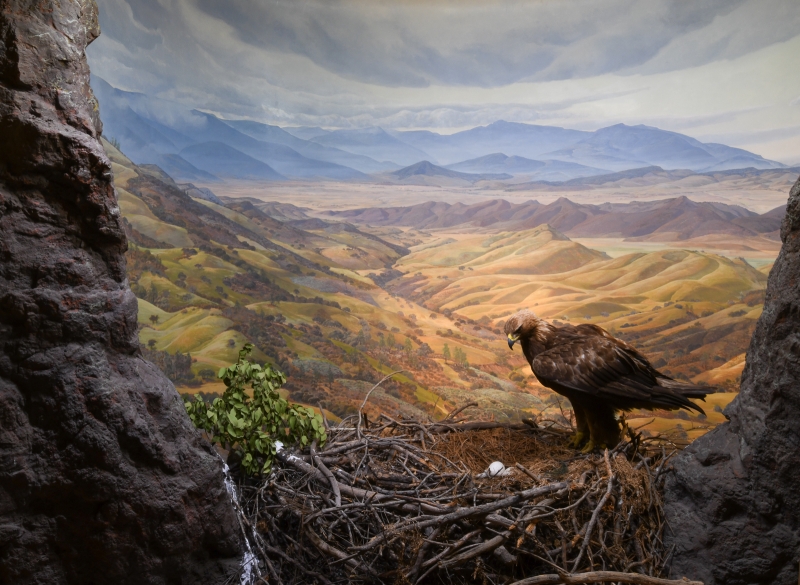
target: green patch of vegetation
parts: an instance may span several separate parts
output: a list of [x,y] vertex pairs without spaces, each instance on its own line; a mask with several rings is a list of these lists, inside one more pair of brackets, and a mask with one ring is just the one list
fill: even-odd
[[[185,402],[186,409],[194,425],[208,433],[213,443],[219,443],[224,447],[233,451],[240,457],[242,470],[248,475],[268,474],[277,453],[276,441],[280,441],[288,446],[299,444],[305,447],[315,441],[322,447],[326,441],[327,437],[322,419],[313,409],[290,403],[279,395],[278,390],[286,381],[285,375],[268,365],[262,366],[246,360],[254,347],[249,343],[244,345],[235,364],[219,370],[218,377],[227,385],[224,394],[209,404],[199,395],[194,400]],[[252,397],[248,392],[249,385]]]

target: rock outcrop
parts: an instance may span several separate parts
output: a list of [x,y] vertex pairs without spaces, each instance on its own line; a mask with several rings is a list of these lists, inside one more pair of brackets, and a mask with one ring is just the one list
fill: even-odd
[[667,479],[666,499],[667,519],[671,529],[666,545],[675,546],[670,575],[700,579],[708,585],[740,585],[751,584],[794,585],[798,584],[798,560],[800,556],[800,183],[799,179],[791,190],[786,216],[781,227],[782,249],[769,277],[764,308],[747,353],[740,394],[725,411],[729,421],[696,441],[675,460],[673,473]]
[[222,480],[220,460],[191,426],[174,386],[151,364],[139,357],[137,334],[137,302],[127,283],[124,255],[127,246],[112,181],[111,166],[98,139],[101,130],[97,104],[90,89],[84,49],[99,33],[94,0],[0,0],[0,584],[112,584],[222,583],[237,569],[241,546],[238,527]]

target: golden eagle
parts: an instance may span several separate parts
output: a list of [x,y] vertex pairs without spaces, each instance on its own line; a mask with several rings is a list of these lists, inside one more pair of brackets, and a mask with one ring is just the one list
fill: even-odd
[[705,413],[690,398],[702,398],[716,390],[711,388],[677,381],[657,371],[645,357],[625,342],[615,338],[599,326],[588,324],[555,326],[538,317],[531,311],[523,310],[510,317],[504,326],[511,350],[518,340],[534,374],[543,385],[568,398],[572,405],[576,417],[577,431],[572,444],[579,448],[586,440],[585,453],[598,448],[615,446],[620,440],[621,428],[615,417],[615,410],[648,409],[690,409]]

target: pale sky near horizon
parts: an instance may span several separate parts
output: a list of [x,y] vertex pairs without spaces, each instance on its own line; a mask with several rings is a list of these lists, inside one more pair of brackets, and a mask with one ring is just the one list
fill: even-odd
[[103,35],[87,50],[92,71],[116,87],[171,100],[229,118],[247,118],[281,126],[321,126],[327,128],[382,127],[396,129],[427,129],[447,133],[503,120],[591,130],[617,123],[645,124],[743,148],[785,163],[800,164],[800,0],[528,0],[524,1],[438,0],[98,0]]

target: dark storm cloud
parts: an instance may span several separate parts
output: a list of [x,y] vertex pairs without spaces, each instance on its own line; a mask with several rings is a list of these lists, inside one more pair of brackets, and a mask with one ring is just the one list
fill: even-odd
[[[487,86],[503,85],[528,78],[540,80],[573,78],[613,72],[645,63],[677,36],[701,29],[746,1],[742,0],[653,0],[634,2],[627,0],[573,0],[514,2],[339,2],[308,0],[288,2],[260,2],[252,0],[196,0],[198,8],[233,27],[242,41],[253,46],[303,55],[326,69],[349,79],[393,86],[422,86],[432,83]],[[708,57],[717,57],[725,51],[713,50],[673,63],[677,68],[702,64]],[[752,40],[749,50],[778,39],[772,37]]]
[[[758,5],[757,0],[580,0],[417,2],[303,0],[281,1],[245,0],[127,0],[127,4],[106,0],[100,0],[102,23],[106,33],[128,46],[151,48],[166,35],[183,36],[186,14],[194,8],[229,26],[244,45],[305,57],[315,64],[339,76],[355,81],[388,86],[423,87],[434,84],[493,87],[525,80],[553,80],[586,77],[644,66],[678,38],[701,31],[745,4]],[[746,26],[693,41],[691,51],[673,50],[669,58],[655,66],[660,71],[696,66],[718,59],[732,58],[795,35],[798,14],[796,0],[785,0],[782,10],[763,10],[758,19],[769,34],[750,34]],[[191,52],[191,38],[179,46]]]
[[[132,2],[99,2],[100,10],[99,14],[102,33],[117,40],[127,47],[143,49],[153,49],[162,40],[156,20],[148,17],[147,0]],[[166,14],[162,9],[162,14]]]

